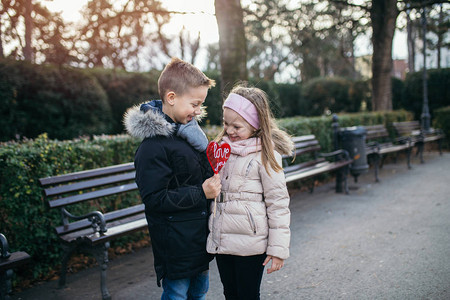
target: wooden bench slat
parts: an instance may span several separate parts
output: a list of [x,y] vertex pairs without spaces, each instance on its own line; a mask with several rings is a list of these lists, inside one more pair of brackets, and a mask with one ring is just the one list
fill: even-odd
[[289,173],[289,174],[286,178],[286,182],[289,182],[301,179],[305,179],[324,173],[336,170],[348,165],[352,162],[350,161],[344,161],[333,163],[327,161],[309,168],[304,169],[300,170],[297,172]]
[[[294,153],[295,157],[301,157],[298,162],[291,162],[292,156],[284,155],[282,156],[284,165],[283,164],[285,174],[286,182],[289,182],[302,179],[306,179],[320,174],[336,170],[348,166],[354,161],[350,159],[344,160],[342,159],[336,162],[332,162],[322,157],[320,152],[321,148],[319,142],[314,135],[303,136],[293,137],[294,145]],[[344,177],[345,183],[345,191],[348,192],[346,181],[346,176]]]
[[146,218],[145,217],[131,222],[126,221],[126,222],[118,226],[113,227],[104,234],[96,236],[94,236],[91,240],[93,244],[103,243],[107,241],[133,233],[139,231],[148,229]]
[[41,186],[45,186],[53,184],[57,184],[71,181],[75,181],[90,178],[102,176],[106,175],[134,170],[134,163],[127,163],[123,164],[91,170],[85,171],[76,172],[68,174],[43,178],[39,179]]
[[297,156],[308,153],[315,152],[319,151],[321,148],[320,146],[314,146],[312,147],[300,148],[296,150],[295,151],[295,155]]
[[411,146],[407,144],[396,145],[392,145],[392,143],[390,146],[380,147],[379,153],[381,154],[385,154],[397,152],[411,148]]
[[297,143],[310,140],[315,140],[315,136],[313,135],[305,135],[301,136],[298,136],[292,137],[292,140],[294,144]]
[[54,196],[75,191],[79,191],[107,184],[111,184],[124,181],[131,180],[135,179],[135,171],[127,173],[106,177],[99,178],[75,183],[67,185],[59,186],[54,187],[45,189],[44,192],[46,196]]
[[[145,207],[144,204],[139,204],[137,205],[114,211],[104,214],[104,218],[107,223],[120,218],[141,213],[145,211]],[[91,223],[86,219],[78,221],[65,225],[59,226],[55,228],[57,234],[60,235],[65,234],[76,231],[82,229],[91,227]]]
[[324,158],[320,158],[318,159],[301,163],[295,164],[290,165],[284,168],[285,173],[288,174],[296,171],[300,169],[306,168],[311,166],[316,165],[325,161],[325,159]]
[[19,251],[15,252],[13,252],[10,257],[6,259],[4,258],[0,258],[0,271],[2,272],[19,266],[28,262],[31,258],[29,254],[25,252]]
[[116,194],[134,190],[138,189],[136,183],[127,184],[90,192],[85,193],[57,199],[48,201],[50,208],[60,207],[85,201]]

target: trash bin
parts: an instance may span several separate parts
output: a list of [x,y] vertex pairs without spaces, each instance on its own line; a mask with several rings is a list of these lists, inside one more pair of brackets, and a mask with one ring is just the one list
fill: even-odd
[[364,173],[368,171],[369,167],[367,163],[367,158],[365,149],[365,145],[366,131],[364,127],[360,126],[355,126],[353,127],[348,127],[340,129],[340,135],[341,147],[349,152],[350,157],[353,159],[353,162],[350,166],[350,172],[356,182],[359,175]]

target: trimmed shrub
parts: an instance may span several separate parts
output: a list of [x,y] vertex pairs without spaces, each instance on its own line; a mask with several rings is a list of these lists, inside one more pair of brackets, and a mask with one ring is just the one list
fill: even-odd
[[[435,69],[427,70],[428,80],[427,79],[428,87],[428,105],[432,120],[434,117],[434,113],[438,108],[445,107],[450,105],[450,89],[448,88],[450,85],[450,68],[443,69]],[[414,113],[414,118],[419,120],[422,113],[423,103],[423,85],[422,70],[408,75],[406,78],[405,83],[404,95],[400,107]]]
[[392,85],[392,98],[393,110],[397,110],[402,108],[401,105],[403,97],[405,84],[402,80],[395,77],[392,77],[391,81]]
[[111,110],[107,100],[106,95],[96,79],[77,69],[65,67],[58,68],[47,65],[35,65],[22,61],[14,61],[6,59],[0,59],[0,142],[23,137],[33,138],[46,131],[51,138],[62,139],[72,138],[82,135],[91,135],[111,132]]
[[[319,117],[301,117],[287,118],[278,120],[278,125],[286,130],[289,134],[293,136],[310,134],[314,134],[319,141],[324,152],[328,152],[333,150],[332,131],[332,116],[321,116]],[[385,124],[390,132],[391,135],[394,135],[392,124],[393,122],[408,121],[413,119],[412,113],[401,110],[402,111],[379,112],[355,113],[338,114],[338,120],[340,128],[362,125],[368,125]]]
[[123,119],[123,115],[128,108],[136,104],[155,99],[160,99],[157,84],[160,72],[156,71],[148,73],[132,73],[121,70],[90,69],[85,72],[92,74],[98,81],[106,93],[112,116],[111,129],[111,134],[119,134],[124,133]]
[[[49,140],[45,133],[35,140],[28,140],[20,143],[14,142],[2,143],[0,149],[0,179],[2,183],[0,187],[0,227],[2,231],[8,238],[13,251],[20,250],[28,252],[33,258],[33,263],[27,275],[33,278],[38,278],[57,266],[61,262],[62,253],[59,241],[53,230],[54,225],[60,225],[60,215],[57,210],[49,210],[44,201],[38,179],[49,176],[62,174],[133,161],[135,150],[140,142],[128,136],[97,136],[91,139],[87,138],[68,141]],[[140,203],[140,199],[137,194],[135,196],[121,197],[120,204],[116,201],[102,202],[110,207],[123,206]],[[84,208],[90,204],[82,204]]]
[[207,115],[204,119],[201,125],[218,125],[222,124],[222,110],[223,98],[221,94],[220,87],[221,83],[220,78],[220,73],[215,71],[209,71],[204,74],[215,81],[216,83],[215,87],[211,88],[208,92],[204,105],[206,107]]
[[434,118],[433,123],[433,127],[440,129],[442,129],[446,137],[444,140],[444,144],[447,149],[450,148],[450,106],[449,106],[438,109],[437,108],[434,112],[435,117]]
[[320,77],[311,80],[304,84],[303,91],[303,101],[305,101],[306,111],[306,115],[315,116],[332,113],[347,112],[355,112],[359,111],[363,100],[363,95],[358,95],[356,92],[362,89],[356,89],[351,81],[340,77],[336,77],[324,78]]

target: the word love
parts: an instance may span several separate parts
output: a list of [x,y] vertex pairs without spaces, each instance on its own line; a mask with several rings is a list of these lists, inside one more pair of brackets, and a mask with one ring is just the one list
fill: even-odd
[[215,174],[217,174],[225,164],[228,159],[230,155],[230,145],[226,143],[224,143],[221,145],[215,142],[210,142],[207,148],[207,154],[208,160]]

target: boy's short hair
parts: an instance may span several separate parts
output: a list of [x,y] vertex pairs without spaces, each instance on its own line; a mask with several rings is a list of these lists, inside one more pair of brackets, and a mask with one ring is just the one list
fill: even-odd
[[215,86],[215,81],[209,78],[201,71],[193,65],[178,58],[173,58],[165,67],[158,80],[158,91],[163,102],[165,101],[164,97],[168,91],[172,91],[182,96],[189,88],[194,88],[202,86],[206,86],[209,88]]

